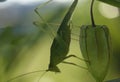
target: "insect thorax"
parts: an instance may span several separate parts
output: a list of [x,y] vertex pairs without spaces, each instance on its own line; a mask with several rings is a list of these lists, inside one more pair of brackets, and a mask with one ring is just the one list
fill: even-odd
[[57,72],[61,72],[59,68],[55,65],[52,65],[50,62],[48,69],[48,71],[59,73]]

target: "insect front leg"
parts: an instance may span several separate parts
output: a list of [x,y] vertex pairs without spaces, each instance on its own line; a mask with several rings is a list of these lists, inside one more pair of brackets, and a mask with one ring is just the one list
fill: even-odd
[[[43,6],[43,5],[34,9],[35,13],[37,14],[41,21],[34,21],[33,24],[38,27],[40,27],[41,30],[47,34],[49,34],[53,39],[55,37],[55,33],[54,33],[53,29],[49,28],[50,31],[45,31],[47,30],[43,27],[41,27],[41,24],[43,24],[48,27],[52,26],[48,23],[47,22],[44,18],[40,13],[40,12],[37,10]],[[48,3],[52,1],[53,0],[50,0],[46,2],[43,4],[45,5],[49,4]]]
[[46,5],[52,1],[53,0],[50,0],[48,1],[34,9],[35,12],[39,17],[42,21],[43,22],[47,24],[47,22],[45,20],[40,14],[38,10],[40,8]]

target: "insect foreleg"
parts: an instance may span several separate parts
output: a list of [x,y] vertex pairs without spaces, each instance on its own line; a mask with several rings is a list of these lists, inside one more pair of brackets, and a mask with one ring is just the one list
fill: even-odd
[[[35,12],[39,17],[44,24],[48,27],[50,26],[48,22],[47,24],[47,22],[41,15],[38,10],[38,6],[36,9],[34,9]],[[55,34],[51,28],[48,28],[51,30],[47,32],[49,33],[47,34],[52,35],[52,38],[56,37],[55,36]],[[33,22],[34,25],[39,27],[41,23],[42,22]],[[45,5],[52,1],[53,0],[50,0],[45,3],[43,4]],[[45,32],[46,31],[42,26],[42,31]],[[42,7],[41,5],[40,7]],[[40,23],[40,24],[39,25],[39,23]]]
[[39,8],[43,7],[43,6],[48,4],[48,3],[52,1],[53,0],[50,0],[48,1],[34,9],[35,13],[42,19],[42,21],[46,23],[43,17],[39,14],[38,9]]
[[49,0],[43,4],[38,6],[37,8],[41,8],[41,7],[46,5],[50,2],[54,0]]

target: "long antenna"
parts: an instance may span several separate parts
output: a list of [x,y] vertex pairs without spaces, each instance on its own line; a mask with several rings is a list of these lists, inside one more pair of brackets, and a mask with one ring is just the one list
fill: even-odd
[[92,25],[93,27],[97,26],[95,24],[93,13],[93,10],[94,0],[92,0],[91,3],[90,12]]
[[46,71],[39,77],[38,82],[40,82],[41,78],[49,71]]
[[9,82],[18,78],[31,74],[43,71],[48,71],[46,70],[37,70],[39,71],[34,71],[22,74],[12,78],[8,80],[6,81]]

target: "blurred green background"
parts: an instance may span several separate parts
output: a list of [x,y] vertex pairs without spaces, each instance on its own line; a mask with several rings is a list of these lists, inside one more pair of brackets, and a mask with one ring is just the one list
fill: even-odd
[[[51,1],[49,4],[45,5],[41,8],[38,9],[42,17],[49,23],[53,23],[55,24],[48,27],[42,22],[42,21],[39,17],[34,11],[35,8],[39,5],[43,4],[46,1],[41,1],[33,3],[22,3],[18,2],[18,3],[11,0],[8,0],[8,2],[1,2],[0,5],[0,58],[0,82],[5,82],[9,79],[21,74],[33,71],[40,70],[44,70],[48,68],[49,61],[50,55],[50,49],[52,42],[53,38],[50,37],[51,30],[52,28],[52,32],[56,32],[58,27],[58,25],[54,25],[56,24],[60,24],[64,16],[71,4],[72,4],[73,0],[65,0],[67,1],[61,0]],[[118,78],[120,77],[120,49],[120,37],[119,33],[120,27],[120,10],[116,7],[111,6],[107,4],[96,1],[95,3],[94,10],[94,15],[96,24],[101,25],[107,25],[110,31],[111,35],[111,39],[113,50],[113,54],[111,55],[111,59],[109,72],[105,80],[109,80],[113,79]],[[58,65],[61,70],[61,73],[55,74],[57,73],[50,72],[46,73],[41,79],[40,82],[91,82],[95,82],[94,78],[91,76],[89,72],[83,69],[74,66],[63,64],[62,63]],[[79,2],[74,13],[74,14],[71,19],[73,23],[72,34],[72,40],[71,42],[69,54],[74,54],[82,58],[81,52],[79,46],[79,29],[81,25],[87,25],[91,24],[89,11],[90,7],[90,0],[79,0]],[[37,82],[43,72],[39,72],[39,73],[30,74],[26,76],[16,79],[10,82]],[[69,58],[71,59],[67,59],[67,61],[73,62],[79,65],[86,67],[85,62],[77,60],[73,58]],[[37,27],[33,24],[34,21],[39,21],[41,26]],[[44,28],[46,32],[42,32],[41,28]]]

